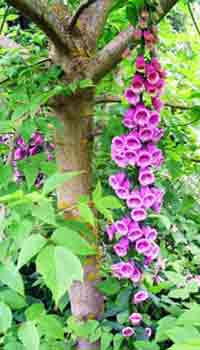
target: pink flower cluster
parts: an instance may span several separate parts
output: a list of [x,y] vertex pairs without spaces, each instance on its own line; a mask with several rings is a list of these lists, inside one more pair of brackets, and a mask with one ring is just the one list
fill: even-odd
[[[158,234],[156,229],[143,222],[148,218],[148,214],[152,212],[160,213],[163,201],[164,194],[163,190],[155,186],[155,170],[159,169],[164,161],[164,157],[162,152],[156,145],[164,135],[164,130],[159,126],[161,119],[160,114],[163,104],[160,98],[165,84],[165,79],[166,73],[162,68],[153,50],[154,45],[157,41],[156,30],[152,27],[150,31],[146,28],[148,16],[148,12],[144,10],[140,20],[140,28],[136,30],[134,35],[137,40],[142,39],[145,44],[144,54],[137,57],[135,64],[136,72],[132,80],[131,85],[125,92],[125,97],[130,106],[123,116],[122,122],[128,132],[113,138],[111,148],[111,158],[122,170],[109,177],[109,184],[119,198],[125,201],[127,209],[126,215],[107,227],[107,234],[110,241],[114,241],[113,249],[119,260],[117,263],[113,264],[111,269],[113,276],[120,280],[128,280],[132,283],[134,290],[132,301],[134,308],[133,314],[129,318],[129,322],[133,325],[124,328],[122,332],[125,337],[129,337],[135,334],[135,329],[131,326],[136,326],[142,323],[142,315],[135,310],[136,306],[148,300],[150,297],[147,291],[140,287],[144,271],[154,261],[158,258],[160,249],[156,241]],[[129,172],[131,168],[135,169],[137,180],[135,184],[131,183]],[[146,327],[144,331],[146,336],[150,337],[152,332],[150,328]],[[145,55],[145,49],[149,51]]]
[[139,169],[138,181],[141,186],[140,188],[138,187],[132,190],[130,182],[128,178],[125,173],[120,172],[116,174],[109,177],[109,183],[119,198],[125,200],[128,208],[132,209],[131,213],[131,217],[135,222],[143,221],[147,216],[147,210],[151,208],[157,213],[159,213],[161,209],[163,200],[164,192],[163,190],[151,185],[153,185],[155,179],[154,175],[152,171],[146,168]]

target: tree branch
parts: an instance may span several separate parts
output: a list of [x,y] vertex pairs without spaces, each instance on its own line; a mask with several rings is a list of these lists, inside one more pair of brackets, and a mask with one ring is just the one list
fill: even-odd
[[82,3],[74,15],[71,19],[68,27],[69,31],[72,31],[73,28],[76,24],[79,18],[85,9],[86,9],[97,0],[89,0],[85,2],[83,3]]
[[[123,97],[118,96],[106,95],[107,94],[95,97],[95,102],[96,104],[107,103],[117,103],[121,102],[122,98]],[[194,105],[193,107],[191,106],[178,105],[178,104],[165,103],[164,106],[167,107],[174,109],[185,110],[190,110],[194,108]]]
[[[122,58],[122,54],[129,44],[131,44],[133,48],[139,43],[133,40],[134,28],[131,26],[127,28],[127,29],[120,33],[109,43],[100,51],[98,53],[96,57],[88,64],[89,78],[96,82],[105,76],[107,72],[111,70],[116,64],[120,62]],[[160,6],[159,17],[158,21],[166,15],[172,7],[176,4],[177,0],[160,0]]]
[[65,32],[66,18],[68,15],[66,7],[62,4],[62,0],[58,0],[54,1],[53,5],[49,5],[48,0],[8,0],[6,1],[17,9],[27,17],[28,17],[40,27],[48,37],[50,39],[54,42],[56,46],[61,46],[64,44],[66,47],[66,39]]
[[191,110],[193,108],[195,107],[190,106],[178,105],[180,104],[176,105],[178,104],[165,103],[165,106],[173,109],[186,110]]
[[0,35],[3,31],[3,30],[6,20],[7,17],[9,12],[9,5],[7,5],[5,10],[3,18],[1,23],[0,30]]
[[95,102],[96,104],[107,103],[117,103],[121,102],[121,97],[119,96],[103,95],[99,96],[96,96],[95,98]]
[[101,34],[103,29],[109,12],[112,7],[113,3],[113,0],[97,0],[92,3],[91,2],[93,1],[87,1],[91,3],[89,7],[87,7],[87,10],[83,11],[81,15],[79,17],[78,24],[84,38],[88,47],[93,52],[96,48],[97,41],[99,38]]
[[191,6],[189,1],[187,1],[187,6],[191,17],[194,25],[198,34],[200,35],[200,30],[199,28],[193,12],[192,6]]

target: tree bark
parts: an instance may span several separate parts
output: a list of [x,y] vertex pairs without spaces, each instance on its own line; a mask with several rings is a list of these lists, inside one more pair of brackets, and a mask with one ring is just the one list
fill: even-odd
[[[65,98],[57,98],[55,109],[57,116],[62,121],[63,128],[58,129],[56,136],[56,151],[58,167],[61,172],[76,171],[82,171],[81,175],[74,178],[59,188],[58,193],[58,207],[65,210],[65,215],[66,219],[79,219],[79,214],[76,208],[76,204],[81,195],[91,195],[91,174],[91,162],[92,142],[90,137],[92,130],[92,119],[94,102],[92,90],[87,89],[82,92],[76,93],[76,95]],[[100,280],[99,273],[99,265],[98,256],[85,258],[84,269],[84,283],[75,282],[70,291],[70,297],[72,314],[79,320],[98,319],[101,317],[103,309],[103,297],[97,291],[95,287]],[[86,350],[98,348],[98,343],[91,344],[85,339],[78,339],[77,349]]]

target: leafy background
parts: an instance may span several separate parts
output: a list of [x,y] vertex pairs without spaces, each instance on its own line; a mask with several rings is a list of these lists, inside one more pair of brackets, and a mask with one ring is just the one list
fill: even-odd
[[[53,151],[49,161],[45,146],[51,142],[55,128],[61,127],[48,104],[49,98],[59,93],[70,94],[77,86],[64,86],[58,81],[62,74],[60,67],[51,65],[48,59],[48,44],[45,36],[37,27],[23,18],[13,8],[9,8],[5,17],[5,2],[0,0],[1,31],[26,49],[0,50],[0,135],[9,137],[7,141],[0,144],[0,333],[0,349],[11,350],[71,350],[77,336],[84,336],[92,341],[101,340],[101,350],[135,349],[142,350],[199,350],[200,345],[199,296],[200,232],[199,203],[200,182],[199,173],[200,166],[199,137],[200,117],[200,69],[199,46],[200,38],[189,15],[187,3],[181,1],[159,25],[160,38],[159,55],[163,65],[168,71],[167,86],[164,97],[166,106],[162,114],[162,123],[166,131],[161,145],[166,157],[165,164],[157,175],[157,182],[166,189],[165,206],[160,216],[154,218],[159,229],[162,257],[158,266],[160,283],[156,283],[147,273],[143,283],[151,295],[151,300],[141,312],[147,325],[152,326],[155,337],[149,342],[138,334],[138,339],[127,343],[120,334],[129,314],[128,303],[131,293],[125,283],[123,287],[110,277],[110,266],[112,259],[112,250],[104,235],[106,223],[114,217],[121,206],[108,187],[107,179],[115,168],[110,159],[110,145],[112,137],[122,132],[120,118],[125,108],[123,97],[120,103],[102,103],[96,105],[93,130],[94,143],[93,158],[94,190],[92,200],[99,214],[95,218],[89,207],[87,198],[81,198],[78,205],[81,213],[82,222],[64,222],[62,210],[57,211],[55,189],[70,176],[57,174]],[[97,242],[82,238],[82,232],[87,237],[91,236],[87,223],[94,227],[98,221],[101,228],[102,272],[103,281],[98,288],[104,293],[106,302],[105,311],[101,322],[90,320],[85,323],[78,322],[71,316],[67,291],[73,279],[82,280],[81,263],[85,256],[94,254]],[[108,95],[121,97],[132,76],[136,52],[126,51],[122,63],[103,79],[96,89],[97,95]],[[21,135],[28,144],[34,131],[39,131],[44,137],[43,147],[37,154],[16,163],[24,178],[17,184],[9,161],[17,135]],[[115,0],[99,44],[101,48],[126,26],[135,8],[133,2]],[[38,189],[36,185],[37,173],[42,173],[42,187]],[[192,5],[198,21],[199,2],[195,1]],[[79,2],[70,0],[71,12],[78,6]],[[90,82],[82,82],[82,88]],[[73,265],[74,275],[70,274]],[[80,174],[69,174],[76,177]]]

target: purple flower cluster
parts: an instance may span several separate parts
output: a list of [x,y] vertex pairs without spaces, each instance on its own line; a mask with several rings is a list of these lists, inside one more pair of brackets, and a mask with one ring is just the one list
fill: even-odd
[[[26,159],[44,151],[47,156],[47,160],[49,161],[53,159],[53,152],[55,147],[54,144],[45,141],[44,136],[40,132],[36,132],[32,134],[32,135],[29,141],[26,143],[23,137],[19,136],[16,140],[12,152],[11,163],[13,167],[14,173],[14,177],[16,182],[21,182],[24,178],[23,173],[19,170],[17,165],[18,161]],[[40,188],[42,185],[44,177],[43,173],[39,172],[36,179],[35,184],[36,188]],[[7,135],[1,136],[0,141],[1,144],[9,144],[12,137],[13,139],[13,135],[9,134]]]
[[[153,211],[159,214],[162,206],[164,194],[163,190],[155,186],[155,170],[159,169],[164,161],[164,157],[162,152],[156,145],[164,135],[164,130],[159,126],[161,119],[160,114],[163,104],[160,98],[165,84],[165,79],[166,73],[162,68],[155,54],[153,47],[157,41],[157,37],[153,31],[145,30],[140,27],[137,31],[137,39],[143,38],[145,43],[144,55],[139,55],[135,61],[136,72],[132,80],[131,85],[125,92],[125,97],[130,106],[123,116],[123,125],[130,131],[119,136],[113,137],[111,148],[111,158],[122,170],[109,177],[109,184],[119,198],[125,201],[127,209],[126,215],[119,220],[113,223],[107,227],[107,234],[110,241],[114,240],[113,249],[119,260],[117,263],[113,264],[111,269],[113,276],[120,280],[128,280],[133,284],[134,292],[132,300],[135,309],[137,305],[143,303],[148,300],[150,296],[147,291],[140,287],[144,271],[154,261],[159,257],[160,249],[156,241],[158,234],[156,228],[150,226],[144,222],[148,217],[149,212]],[[138,326],[142,321],[142,315],[135,310],[129,318],[130,323],[134,326]],[[135,329],[129,326],[124,328],[122,333],[125,337],[129,337],[135,334]],[[135,184],[131,183],[129,172],[131,168],[135,169],[137,180]],[[144,328],[145,335],[149,338],[152,333],[151,328]],[[141,20],[144,26],[149,14],[143,11],[144,16]],[[149,97],[146,100],[151,102],[145,103],[145,95]],[[148,49],[148,55],[145,55],[145,49]]]

